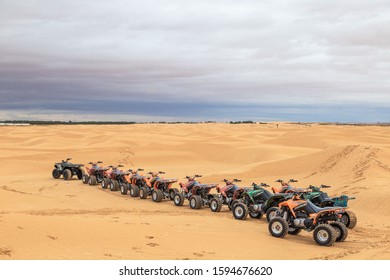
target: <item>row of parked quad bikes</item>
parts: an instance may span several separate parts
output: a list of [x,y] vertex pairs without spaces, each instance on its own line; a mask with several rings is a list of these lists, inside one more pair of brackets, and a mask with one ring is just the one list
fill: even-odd
[[[119,169],[122,165],[105,167],[99,166],[102,162],[89,162],[85,169],[83,164],[74,164],[70,162],[71,157],[55,164],[52,173],[53,178],[58,179],[63,175],[63,179],[68,180],[75,176],[85,184],[93,185],[100,184],[103,189],[109,188],[112,192],[120,190],[121,194],[144,199],[151,195],[153,202],[160,202],[164,199],[172,200],[176,206],[182,206],[185,200],[189,200],[189,206],[193,209],[199,209],[206,205],[214,212],[219,212],[223,205],[227,205],[235,219],[242,220],[246,219],[248,215],[252,218],[259,219],[264,215],[269,223],[269,233],[275,237],[284,238],[287,234],[296,235],[302,230],[313,231],[313,237],[317,244],[324,246],[330,246],[335,242],[343,242],[347,237],[349,229],[355,228],[357,221],[356,215],[352,211],[346,210],[348,201],[355,198],[344,195],[330,198],[323,189],[331,187],[323,184],[319,187],[313,186],[306,188],[294,188],[290,184],[298,181],[291,178],[287,183],[280,179],[275,181],[282,185],[272,187],[272,193],[268,191],[269,185],[263,183],[259,184],[252,183],[252,187],[240,187],[236,183],[241,181],[237,179],[230,180],[224,179],[224,185],[217,184],[203,184],[198,180],[202,175],[186,176],[187,181],[179,183],[180,189],[172,187],[179,179],[166,179],[160,176],[165,172],[148,172],[148,177],[138,173],[144,170],[142,169],[124,171]],[[211,194],[212,189],[216,190],[218,194]]]

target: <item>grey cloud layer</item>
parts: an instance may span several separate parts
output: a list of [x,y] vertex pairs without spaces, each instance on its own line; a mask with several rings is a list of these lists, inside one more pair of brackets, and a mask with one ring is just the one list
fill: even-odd
[[[145,113],[145,107],[156,106],[154,113],[166,115],[164,110],[159,111],[159,103],[182,104],[193,104],[195,113],[200,108],[219,108],[219,116],[227,117],[230,110],[248,110],[247,106],[294,106],[301,111],[310,106],[331,108],[341,106],[378,108],[378,118],[389,118],[381,109],[390,107],[390,9],[387,1],[231,1],[169,1],[31,1],[0,1],[0,109],[6,110],[26,108],[46,110],[53,107],[74,113],[77,103],[85,104],[89,102],[110,104],[110,113],[116,113],[115,104],[142,104],[139,114]],[[310,118],[310,110],[300,114]]]

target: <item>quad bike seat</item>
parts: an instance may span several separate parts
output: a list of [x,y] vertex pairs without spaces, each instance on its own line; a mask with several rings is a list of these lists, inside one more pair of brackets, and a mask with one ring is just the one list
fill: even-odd
[[264,196],[268,199],[273,196],[275,195],[273,194],[267,190],[264,190]]
[[306,201],[307,203],[305,209],[308,214],[311,214],[320,212],[326,210],[337,210],[341,208],[339,207],[324,207],[324,208],[316,206],[315,204],[310,201]]

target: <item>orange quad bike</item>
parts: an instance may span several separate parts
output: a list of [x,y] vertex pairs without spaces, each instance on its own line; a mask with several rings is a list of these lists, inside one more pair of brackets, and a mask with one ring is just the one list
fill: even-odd
[[218,212],[221,210],[222,204],[220,200],[217,195],[210,194],[211,189],[216,188],[219,184],[200,184],[202,183],[195,178],[203,177],[200,175],[195,175],[193,176],[186,176],[187,182],[183,183],[182,181],[180,184],[181,189],[174,197],[174,202],[176,206],[182,206],[185,199],[189,200],[189,204],[192,209],[199,209],[203,206],[209,206],[212,212]]
[[83,184],[95,185],[102,182],[106,175],[106,172],[111,168],[98,166],[98,164],[103,163],[102,161],[97,161],[99,162],[89,162],[88,164],[92,165],[91,166],[91,167],[86,166],[86,174],[83,175],[82,180]]
[[296,189],[289,184],[291,183],[295,183],[299,180],[291,179],[287,182],[281,179],[279,179],[274,182],[278,182],[282,185],[278,187],[277,186],[273,186],[272,189],[273,193],[294,193]]
[[149,179],[141,174],[139,174],[140,171],[144,171],[144,169],[140,168],[136,170],[129,169],[130,174],[126,177],[126,179],[129,184],[130,197],[138,197],[140,194],[140,189],[142,188],[146,188],[148,183],[149,183]]
[[291,194],[291,199],[284,201],[279,204],[280,210],[276,212],[275,216],[269,223],[268,229],[272,236],[280,238],[284,238],[287,234],[296,235],[303,229],[309,232],[313,230],[313,238],[318,245],[325,246],[331,246],[335,242],[342,242],[347,238],[348,230],[346,226],[341,222],[339,220],[344,212],[344,208],[338,207],[330,207],[322,208],[318,207],[309,201],[301,199],[302,194]]
[[238,199],[245,190],[245,189],[235,184],[235,182],[241,182],[241,180],[237,179],[229,180],[224,178],[223,182],[225,182],[225,186],[219,187],[216,188],[216,189],[218,193],[218,199],[221,201],[222,205],[227,205],[230,211],[233,208],[234,204],[239,202],[239,200]]
[[173,201],[174,195],[179,192],[176,188],[172,188],[172,184],[178,181],[177,179],[165,179],[159,175],[166,173],[162,171],[158,172],[149,172],[148,174],[152,176],[146,182],[146,186],[140,188],[140,194],[139,194],[141,199],[145,199],[149,195],[151,195],[154,202],[160,202],[164,199],[168,198]]

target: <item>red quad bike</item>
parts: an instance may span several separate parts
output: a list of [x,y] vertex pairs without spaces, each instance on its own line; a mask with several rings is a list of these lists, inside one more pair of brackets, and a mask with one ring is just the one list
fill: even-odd
[[344,212],[344,208],[336,207],[329,207],[321,208],[316,206],[310,201],[301,199],[301,195],[291,194],[291,199],[284,201],[279,204],[280,209],[269,223],[269,232],[275,237],[284,238],[287,234],[296,235],[303,229],[309,232],[313,230],[313,238],[318,245],[325,246],[330,246],[335,242],[342,242],[347,238],[348,230],[346,226],[342,223],[339,220]]
[[131,173],[127,176],[126,177],[127,181],[129,184],[130,196],[134,197],[138,197],[140,194],[140,188],[144,187],[145,188],[146,188],[149,181],[146,177],[138,173],[140,171],[144,171],[144,169],[139,168],[136,170],[129,169],[128,171]]
[[109,187],[111,191],[118,191],[119,187],[121,189],[121,193],[123,194],[127,194],[128,186],[124,176],[128,175],[128,173],[122,172],[124,171],[117,169],[124,166],[123,165],[119,165],[117,166],[108,166],[112,169],[111,170],[107,170],[104,175],[106,177],[102,180],[101,185],[103,189],[107,189]]
[[211,189],[216,188],[219,184],[201,184],[201,182],[195,179],[203,176],[199,175],[194,175],[193,177],[189,176],[186,176],[187,182],[184,183],[180,182],[181,191],[174,196],[174,202],[176,206],[182,206],[185,199],[189,200],[189,204],[192,209],[199,209],[203,206],[209,206],[212,212],[218,212],[221,210],[222,204],[220,200],[217,195],[210,194]]
[[110,168],[105,168],[97,165],[103,162],[101,161],[97,161],[99,162],[90,162],[87,164],[91,164],[91,168],[86,166],[86,174],[83,175],[82,180],[84,184],[95,185],[102,182],[105,177],[106,173]]
[[219,194],[218,195],[218,199],[221,201],[222,205],[227,205],[230,211],[233,208],[234,204],[239,202],[238,199],[241,195],[242,193],[245,189],[234,184],[236,182],[240,182],[242,181],[238,179],[234,179],[231,181],[227,179],[222,180],[224,181],[226,185],[222,187],[217,187],[216,189]]

